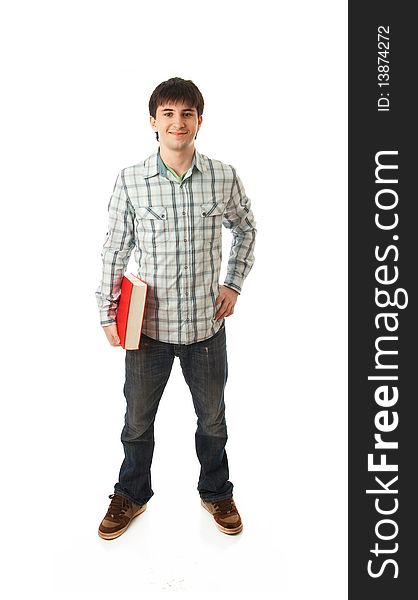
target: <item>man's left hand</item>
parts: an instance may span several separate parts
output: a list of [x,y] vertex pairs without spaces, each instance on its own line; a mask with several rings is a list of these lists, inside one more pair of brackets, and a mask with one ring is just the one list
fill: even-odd
[[216,305],[221,304],[215,316],[215,320],[219,320],[225,317],[232,315],[234,311],[234,307],[236,303],[239,293],[236,291],[223,285],[220,285],[220,292],[216,300]]

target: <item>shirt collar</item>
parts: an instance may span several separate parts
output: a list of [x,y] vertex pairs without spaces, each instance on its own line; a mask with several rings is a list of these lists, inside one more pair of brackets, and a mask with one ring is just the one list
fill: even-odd
[[[160,174],[166,177],[166,168],[161,158],[160,154],[160,150],[158,147],[158,151],[149,156],[144,162],[144,178],[148,178]],[[204,173],[207,167],[206,167],[204,159],[202,155],[195,149],[191,167],[196,167],[200,172]]]

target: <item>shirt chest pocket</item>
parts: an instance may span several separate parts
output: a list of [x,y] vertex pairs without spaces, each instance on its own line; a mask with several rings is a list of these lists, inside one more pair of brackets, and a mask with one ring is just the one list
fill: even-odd
[[199,220],[202,232],[203,239],[212,244],[221,243],[223,216],[225,209],[225,204],[222,202],[214,200],[214,201],[204,203],[199,206]]
[[163,206],[147,206],[143,207],[135,207],[137,237],[140,244],[146,246],[150,244],[164,242],[167,229],[167,216],[168,218],[167,208]]

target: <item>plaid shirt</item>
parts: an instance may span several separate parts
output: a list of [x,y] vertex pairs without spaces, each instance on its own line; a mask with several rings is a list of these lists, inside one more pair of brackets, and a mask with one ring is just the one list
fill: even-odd
[[109,224],[102,251],[102,279],[95,293],[102,327],[115,322],[122,280],[132,249],[138,269],[137,275],[149,285],[142,332],[148,336],[168,343],[189,344],[209,338],[219,330],[224,319],[217,321],[214,318],[219,306],[214,304],[220,290],[219,279],[222,256],[222,225],[231,230],[233,237],[224,285],[240,293],[245,279],[253,265],[256,230],[254,216],[240,179],[232,166],[209,158],[195,151],[192,164],[180,183],[164,164],[158,150],[144,161],[124,169],[118,174],[108,206]]

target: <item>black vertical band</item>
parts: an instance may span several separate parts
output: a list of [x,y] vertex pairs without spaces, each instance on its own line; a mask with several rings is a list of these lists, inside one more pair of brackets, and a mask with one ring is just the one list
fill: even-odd
[[418,434],[416,415],[418,368],[417,335],[417,224],[418,195],[413,182],[417,173],[415,139],[417,134],[415,97],[417,25],[412,15],[413,3],[371,0],[349,3],[349,379],[349,599],[406,599],[417,594],[415,557],[417,498],[414,490],[418,476],[416,461]]

